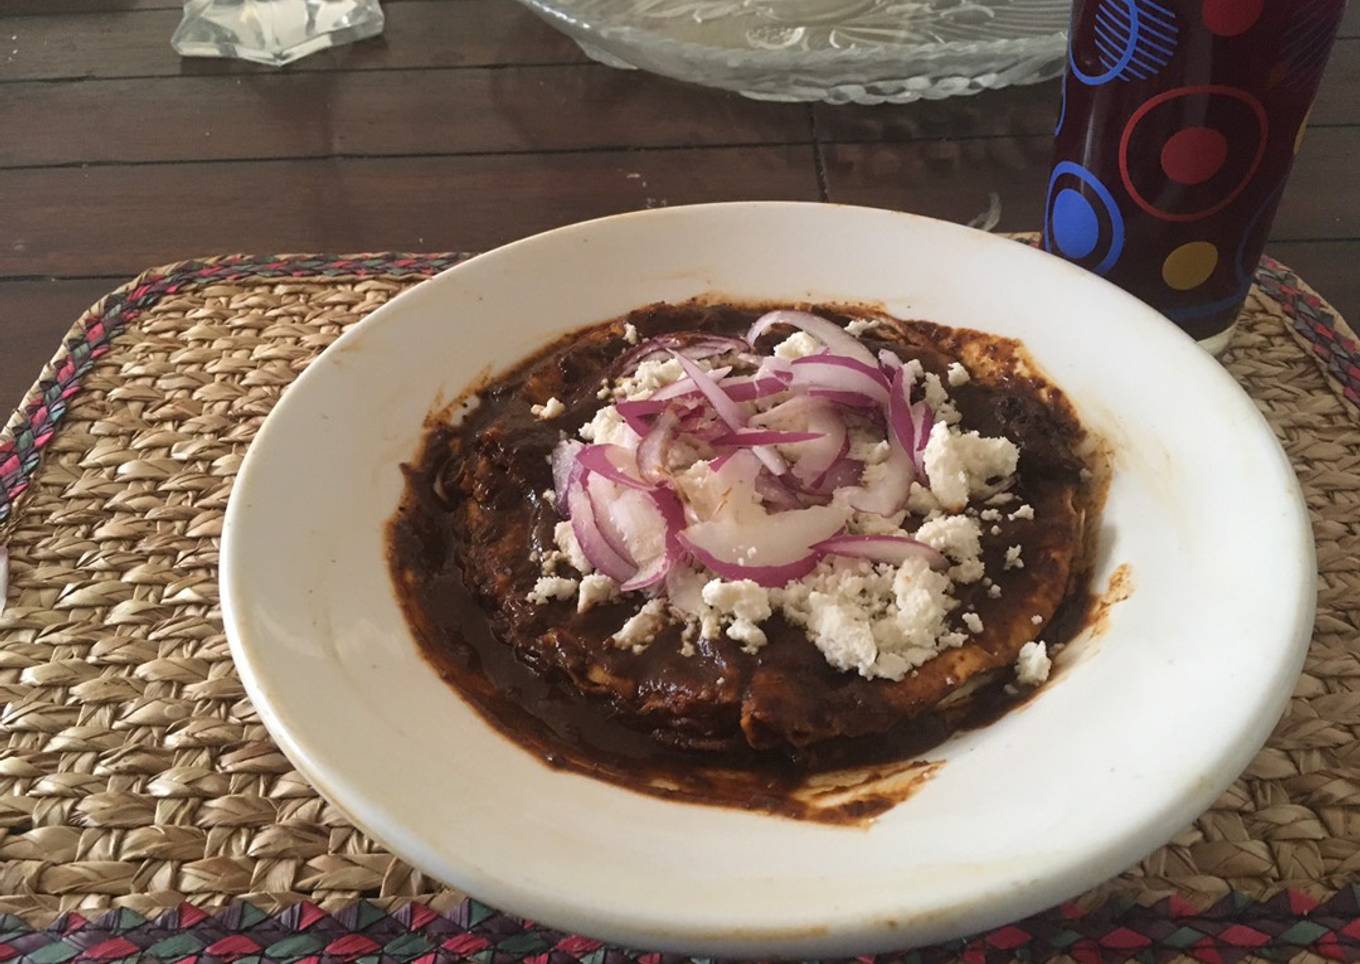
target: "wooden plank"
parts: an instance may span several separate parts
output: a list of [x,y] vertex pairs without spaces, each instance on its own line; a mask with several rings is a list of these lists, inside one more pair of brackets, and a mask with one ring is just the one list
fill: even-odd
[[0,409],[7,416],[38,376],[43,366],[56,352],[62,339],[82,312],[106,293],[122,283],[117,279],[80,279],[59,281],[0,281],[0,388]]
[[[973,96],[901,105],[814,105],[814,116],[819,137],[828,141],[898,141],[991,136],[1049,135],[1055,126],[1060,99],[1058,81],[1044,83],[984,92]],[[1315,126],[1360,124],[1360,38],[1337,41],[1313,112],[1312,121]]]
[[[692,88],[654,76],[628,73],[597,65],[422,71],[367,71],[287,76],[211,77],[71,83],[17,83],[0,88],[0,166],[110,162],[465,153],[732,144],[810,142],[808,111],[804,105],[761,103],[720,91]],[[79,123],[52,124],[53,118],[81,118]]]
[[0,18],[0,36],[6,46],[0,54],[0,81],[72,78],[102,78],[234,74],[289,74],[320,71],[583,62],[587,59],[571,41],[510,0],[457,0],[451,3],[432,0],[386,6],[386,25],[383,36],[312,55],[281,70],[225,58],[180,58],[168,44],[181,15],[178,10],[119,11],[78,16],[43,16]]
[[[1042,222],[1044,195],[1051,163],[1052,140],[1049,136],[1022,138],[985,138],[965,141],[827,145],[824,149],[826,178],[830,200],[902,209],[965,223],[987,208],[990,192],[998,193],[1003,208],[999,230],[1036,230]],[[1360,191],[1356,190],[1354,159],[1360,155],[1360,126],[1310,130],[1275,222],[1273,237],[1278,240],[1360,239]]]
[[811,146],[771,147],[390,159],[242,162],[16,170],[0,172],[0,204],[6,211],[0,257],[0,275],[86,275],[136,272],[153,264],[206,254],[242,251],[479,250],[569,222],[650,206],[736,199],[816,199],[819,195]]

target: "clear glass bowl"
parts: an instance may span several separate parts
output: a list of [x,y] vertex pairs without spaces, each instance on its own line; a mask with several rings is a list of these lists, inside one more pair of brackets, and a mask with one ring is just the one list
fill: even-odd
[[573,38],[590,57],[615,67],[639,68],[682,80],[738,91],[749,97],[770,100],[868,104],[936,99],[1058,77],[1063,67],[1071,0],[520,0],[546,20]]

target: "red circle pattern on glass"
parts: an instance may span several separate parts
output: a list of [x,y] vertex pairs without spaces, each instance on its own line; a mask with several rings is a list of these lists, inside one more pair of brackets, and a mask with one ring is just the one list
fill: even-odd
[[1204,0],[1201,11],[1205,26],[1214,34],[1224,37],[1236,36],[1251,28],[1259,18],[1263,10],[1264,0]]
[[[1118,156],[1119,169],[1123,185],[1134,202],[1149,215],[1168,222],[1185,223],[1201,220],[1222,210],[1234,201],[1248,185],[1262,162],[1266,150],[1269,125],[1266,112],[1260,101],[1242,89],[1221,85],[1197,85],[1175,88],[1159,93],[1138,107],[1130,117],[1121,135]],[[1160,105],[1175,99],[1198,95],[1207,97],[1222,96],[1240,101],[1251,109],[1257,119],[1259,138],[1258,147],[1246,173],[1230,192],[1214,204],[1201,210],[1183,213],[1167,212],[1151,204],[1134,186],[1129,169],[1128,152],[1134,130],[1147,114]],[[1168,147],[1178,134],[1167,141]]]
[[1228,148],[1227,141],[1222,133],[1212,128],[1204,127],[1187,127],[1168,138],[1163,147],[1160,160],[1163,172],[1172,180],[1182,184],[1193,185],[1202,183],[1217,174],[1226,160]]

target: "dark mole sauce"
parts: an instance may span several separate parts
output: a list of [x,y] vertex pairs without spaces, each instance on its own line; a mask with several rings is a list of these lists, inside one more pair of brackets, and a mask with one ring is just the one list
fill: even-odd
[[[389,528],[389,558],[399,600],[427,660],[492,726],[551,766],[590,775],[637,791],[672,798],[842,824],[864,823],[903,800],[939,766],[921,758],[955,732],[988,724],[1031,697],[1032,691],[1016,691],[1009,667],[990,671],[971,695],[947,709],[918,714],[868,736],[830,739],[791,753],[724,744],[695,749],[669,741],[598,697],[585,694],[561,673],[497,638],[507,610],[518,605],[539,570],[527,551],[505,561],[504,598],[490,604],[470,591],[461,561],[478,547],[462,545],[449,520],[448,475],[457,440],[498,429],[514,440],[516,458],[530,478],[472,493],[487,513],[505,512],[507,525],[522,525],[526,500],[533,505],[526,548],[549,549],[556,510],[541,499],[552,478],[543,455],[605,404],[594,393],[629,346],[622,338],[624,321],[634,323],[643,337],[687,328],[741,333],[765,307],[692,304],[650,306],[615,322],[569,335],[479,390],[481,402],[455,429],[446,412],[432,418],[421,454],[406,467],[406,495]],[[739,652],[727,641],[699,642],[703,663],[676,658],[679,628],[669,627],[640,654],[606,650],[602,663],[677,690],[699,687],[699,666],[709,673],[730,663],[734,679],[741,673]],[[1006,376],[1006,392],[1038,397],[1073,442],[1083,433],[1063,398],[1035,376],[1017,374],[1015,343],[987,338],[985,354]],[[918,323],[902,326],[908,343],[862,338],[870,348],[888,347],[937,371],[963,348],[963,339],[985,336]],[[800,672],[819,674],[830,688],[843,683],[810,644],[775,646],[797,632],[776,615],[764,625],[772,641],[760,656],[783,660]],[[1076,636],[1085,627],[1092,604],[1083,570],[1042,632],[1051,650]],[[571,617],[581,630],[606,639],[637,607],[614,602]],[[966,385],[950,390],[968,426],[988,434],[988,409],[977,400],[995,390]],[[956,587],[956,597],[986,618],[1001,605],[979,585]],[[555,395],[567,405],[567,413],[546,422],[530,415],[529,406]],[[1004,547],[983,541],[987,572],[1003,586]],[[843,320],[869,311],[821,307],[818,313]]]

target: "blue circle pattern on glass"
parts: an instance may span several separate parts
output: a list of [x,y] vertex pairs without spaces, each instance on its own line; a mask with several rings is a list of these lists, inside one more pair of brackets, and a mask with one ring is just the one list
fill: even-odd
[[1063,188],[1058,194],[1053,206],[1052,219],[1052,233],[1054,241],[1060,252],[1068,259],[1079,260],[1087,257],[1094,251],[1099,239],[1099,225],[1097,213],[1087,199],[1072,188]]
[[1045,227],[1043,241],[1045,250],[1052,252],[1055,244],[1062,255],[1076,262],[1092,255],[1101,244],[1100,213],[1083,193],[1068,187],[1061,189],[1055,198],[1055,187],[1064,175],[1074,177],[1091,190],[1103,208],[1105,217],[1109,223],[1104,255],[1090,270],[1103,276],[1116,264],[1122,254],[1125,240],[1125,224],[1113,195],[1097,177],[1084,167],[1071,161],[1063,161],[1054,166],[1049,182],[1045,206]]
[[1097,58],[1103,70],[1097,73],[1087,73],[1078,66],[1075,54],[1075,31],[1069,49],[1068,65],[1070,73],[1087,86],[1101,86],[1116,80],[1145,80],[1160,72],[1170,61],[1175,52],[1179,30],[1175,12],[1151,0],[1101,0],[1096,7],[1093,32]]

